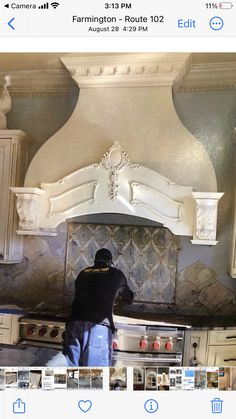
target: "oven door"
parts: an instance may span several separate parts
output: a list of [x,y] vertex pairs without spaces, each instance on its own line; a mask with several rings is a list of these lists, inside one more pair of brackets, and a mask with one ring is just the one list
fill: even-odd
[[182,366],[182,354],[168,354],[164,353],[154,354],[148,354],[122,351],[114,351],[112,357],[112,365],[121,367],[124,366]]

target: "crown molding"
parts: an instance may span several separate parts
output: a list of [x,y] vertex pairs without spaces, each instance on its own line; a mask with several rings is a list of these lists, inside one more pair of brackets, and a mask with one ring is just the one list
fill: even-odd
[[58,95],[75,94],[78,89],[67,70],[63,69],[56,70],[50,69],[51,70],[28,70],[4,72],[0,72],[0,85],[3,85],[4,81],[4,76],[9,75],[11,80],[11,85],[9,89],[11,96],[35,96],[54,95]]
[[167,54],[161,53],[151,54],[119,54],[113,55],[74,57],[66,57],[61,59],[62,62],[69,71],[72,77],[80,88],[105,87],[140,86],[155,86],[164,85],[171,86],[176,78],[181,77],[188,71],[190,54],[184,53],[169,53]]
[[200,64],[195,65],[191,64],[189,68],[189,72],[185,74],[183,78],[175,85],[175,91],[180,92],[186,93],[206,91],[232,90],[236,90],[236,62],[226,62],[222,63]]
[[154,53],[152,54],[113,54],[62,58],[61,60],[67,69],[16,70],[7,72],[0,72],[0,85],[4,85],[4,76],[9,75],[11,79],[11,85],[8,90],[13,97],[23,96],[74,95],[78,93],[78,86],[82,88],[89,87],[111,87],[134,86],[156,86],[160,85],[173,86],[175,92],[186,93],[207,91],[236,90],[236,62],[212,63],[193,64],[191,58],[191,54],[173,53]]

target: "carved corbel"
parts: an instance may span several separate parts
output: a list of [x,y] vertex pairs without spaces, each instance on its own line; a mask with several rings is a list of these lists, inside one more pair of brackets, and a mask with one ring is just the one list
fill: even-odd
[[193,240],[191,240],[192,244],[209,245],[216,245],[217,243],[216,238],[217,220],[218,202],[225,193],[200,192],[192,192],[192,196],[194,197],[195,201],[195,220]]
[[40,201],[40,196],[45,192],[40,189],[36,188],[11,187],[11,191],[16,195],[17,200],[16,204],[17,210],[19,217],[19,230],[17,230],[17,234],[38,234],[40,231],[39,227]]

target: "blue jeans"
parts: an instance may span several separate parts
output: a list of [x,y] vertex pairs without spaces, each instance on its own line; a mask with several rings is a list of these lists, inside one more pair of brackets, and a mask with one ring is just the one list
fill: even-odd
[[63,352],[67,360],[68,366],[109,366],[111,362],[111,356],[112,334],[111,330],[107,326],[86,321],[72,321],[67,324],[64,339]]

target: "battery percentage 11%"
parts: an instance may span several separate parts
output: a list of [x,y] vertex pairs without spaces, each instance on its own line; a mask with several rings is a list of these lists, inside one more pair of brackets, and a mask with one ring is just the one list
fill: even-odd
[[205,3],[206,10],[207,9],[211,10],[222,9],[231,9],[233,7],[233,3],[231,2],[222,2],[216,3],[212,2],[214,3]]

